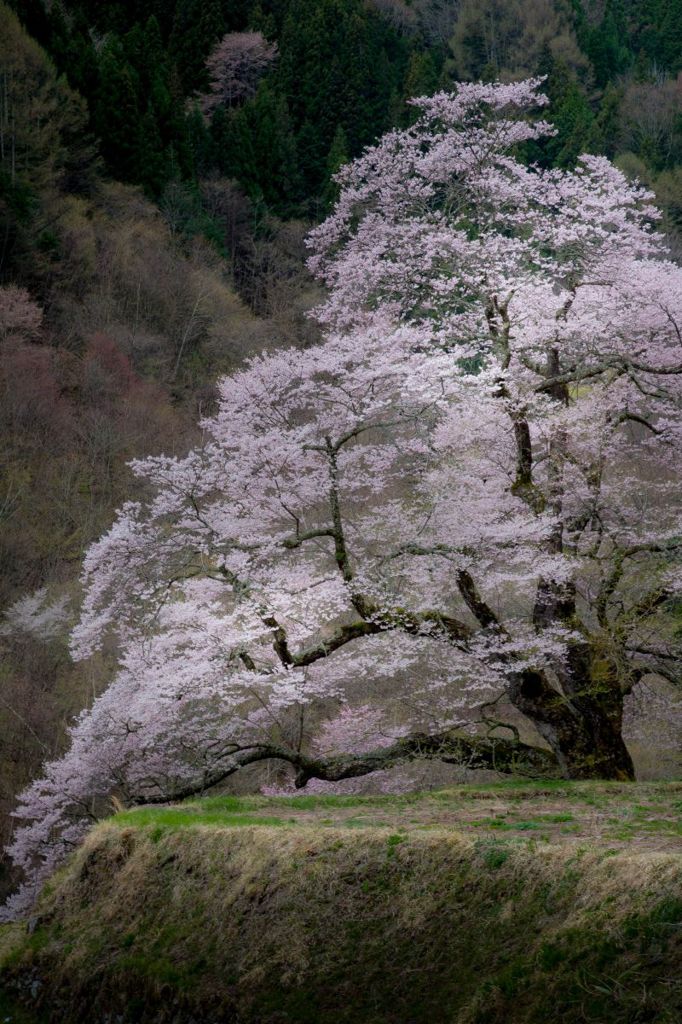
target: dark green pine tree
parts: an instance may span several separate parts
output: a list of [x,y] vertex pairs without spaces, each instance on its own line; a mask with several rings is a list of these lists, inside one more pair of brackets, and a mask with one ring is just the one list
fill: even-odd
[[[255,29],[262,31],[267,38],[280,38],[284,23],[290,11],[291,0],[256,0],[255,4],[253,0],[249,0],[248,24]],[[272,32],[266,31],[266,26],[272,26]],[[229,4],[231,0],[223,0]]]
[[410,56],[404,81],[401,120],[402,124],[411,124],[419,115],[418,109],[406,101],[416,97],[431,95],[439,90],[441,70],[432,50],[414,50]]
[[129,63],[135,72],[138,85],[138,108],[142,113],[140,149],[138,161],[138,179],[150,196],[158,196],[170,179],[177,176],[177,168],[173,166],[172,153],[177,147],[176,133],[185,131],[184,120],[178,126],[169,88],[170,70],[161,35],[160,26],[155,16],[150,16],[145,25],[135,24],[122,41],[124,52]]
[[267,39],[276,39],[279,33],[279,27],[276,18],[272,12],[265,13],[262,4],[258,2],[252,8],[248,21],[251,28],[256,31],[260,31]]
[[[467,61],[473,79],[483,79],[488,76],[483,74],[489,66],[488,53],[485,39],[478,24],[474,21],[469,31],[461,40],[462,49],[466,55]],[[461,68],[456,73],[461,74]]]
[[[184,123],[186,143],[190,156],[190,164],[198,178],[206,177],[219,163],[213,134],[209,130],[204,117],[198,105],[194,104],[188,114]],[[226,111],[221,107],[214,115],[213,119],[216,126],[215,137],[225,143],[226,121]]]
[[[247,175],[252,175],[254,171],[252,154],[246,154],[235,149],[239,140],[246,144],[247,139],[237,140],[236,111],[228,111],[224,106],[220,106],[214,112],[211,119],[209,133],[210,154],[218,170],[224,175],[244,180],[245,166]],[[196,107],[190,119],[192,141],[196,138],[199,149],[204,143],[198,123],[205,124],[203,116]],[[243,118],[239,123],[239,130],[244,132]]]
[[338,124],[342,121],[345,104],[346,83],[341,58],[341,47],[348,10],[336,0],[291,0],[280,41],[280,55],[276,75],[277,89],[287,100],[293,122],[300,166],[307,195],[318,192],[324,179],[326,157]]
[[88,24],[82,12],[77,11],[67,19],[61,3],[54,3],[49,13],[50,36],[48,49],[58,69],[65,74],[70,85],[85,98],[91,97],[97,86],[97,54],[90,35]]
[[682,68],[682,0],[629,0],[628,6],[629,42],[630,47],[637,56],[638,76],[641,80],[650,79],[653,69],[662,70],[675,76]]
[[[357,153],[372,137],[372,125],[376,126],[380,132],[390,97],[390,70],[385,54],[372,36],[373,25],[358,11],[354,11],[342,25],[343,30],[338,41],[339,69],[341,73],[343,102],[340,114],[352,152]],[[376,66],[379,61],[381,66],[378,72],[382,80],[382,89],[388,90],[383,111],[376,87]],[[325,156],[335,130],[335,124],[326,139]]]
[[323,199],[327,209],[331,209],[338,197],[339,187],[333,179],[334,175],[349,161],[350,157],[347,137],[343,127],[339,125],[332,141],[326,161],[326,184],[323,195]]
[[633,60],[633,56],[628,46],[628,35],[627,24],[623,8],[619,0],[606,0],[603,16],[599,25],[592,28],[586,27],[583,33],[583,46],[593,65],[597,85],[603,87],[627,70]]
[[144,188],[146,193],[153,198],[158,198],[168,182],[173,176],[173,170],[164,147],[159,128],[158,118],[151,102],[140,122],[140,139],[137,157],[137,180]]
[[680,67],[680,37],[682,13],[678,0],[636,0],[631,16],[631,22],[634,27],[633,47],[637,54],[637,77],[643,81],[649,80],[653,69],[670,71]]
[[579,155],[585,152],[594,152],[595,144],[593,128],[594,118],[588,101],[575,76],[569,73],[563,88],[551,109],[551,115],[557,134],[550,142],[550,152],[554,150],[552,162],[557,167],[573,167]]
[[255,23],[254,14],[259,5],[252,0],[221,0],[221,12],[223,20],[223,32],[230,32],[243,31],[248,28],[264,31],[261,25]]
[[360,0],[290,0],[279,41],[280,57],[275,79],[278,89],[287,99],[295,131],[299,164],[308,196],[321,195],[327,180],[327,158],[339,124],[346,133],[350,155],[354,156],[386,128],[395,105],[394,96],[402,90],[408,55],[408,46],[374,10]]
[[306,196],[311,197],[317,196],[324,187],[325,175],[325,156],[324,148],[329,136],[328,130],[322,136],[316,121],[306,119],[300,127],[295,137],[300,170]]
[[172,30],[174,17],[175,3],[169,3],[164,0],[147,0],[148,13],[147,18],[151,17],[155,18],[159,27],[164,44],[167,44]]
[[664,9],[660,27],[660,34],[661,44],[660,48],[662,62],[667,71],[675,76],[682,68],[682,0],[667,0]]
[[546,166],[570,167],[574,165],[577,157],[584,152],[594,152],[596,147],[594,117],[584,90],[575,73],[563,60],[555,59],[549,47],[545,46],[538,61],[537,73],[546,77],[544,89],[550,101],[548,117],[556,129],[556,135],[525,146],[525,155],[528,160]]
[[[171,65],[168,78],[168,86],[170,101],[168,121],[169,156],[171,165],[173,170],[172,177],[179,177],[186,180],[193,178],[197,172],[194,157],[194,151],[191,133],[191,121],[194,116],[194,112],[186,113],[186,102],[179,74],[175,65]],[[204,125],[204,136],[208,137],[208,130]]]
[[622,98],[622,89],[613,84],[609,84],[605,89],[597,115],[594,122],[594,143],[596,151],[602,153],[612,159],[617,155],[617,144],[621,120],[621,114],[620,110]]
[[224,24],[220,0],[178,0],[169,45],[169,52],[176,65],[184,91],[186,95],[204,91],[208,88],[208,78],[205,67],[206,60],[212,48],[223,34]]
[[130,182],[139,182],[142,125],[138,105],[138,84],[134,70],[126,59],[120,40],[113,35],[107,41],[100,54],[99,65],[99,82],[94,99],[93,123],[101,142],[101,152],[110,173],[119,180]]
[[350,19],[344,41],[343,61],[346,90],[343,122],[352,151],[356,153],[373,141],[388,127],[388,114],[393,92],[401,85],[404,73],[403,54],[396,52],[389,53],[390,45],[389,34],[383,21],[374,11],[366,10],[362,13],[358,12]]
[[293,213],[302,196],[295,140],[285,99],[266,81],[262,81],[254,99],[235,110],[218,109],[212,119],[211,131],[218,165],[221,172],[240,181],[248,195],[256,202],[263,202],[281,214]]

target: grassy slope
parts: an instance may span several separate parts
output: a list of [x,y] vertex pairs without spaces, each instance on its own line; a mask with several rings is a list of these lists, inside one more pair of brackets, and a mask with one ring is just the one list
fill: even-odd
[[608,785],[559,783],[550,786],[509,784],[395,798],[215,798],[178,807],[128,811],[101,825],[44,894],[37,929],[13,942],[6,956],[6,977],[41,987],[43,1007],[53,1021],[102,1020],[105,1011],[125,1011],[127,1020],[252,1024],[544,1024],[548,1021],[603,1024],[677,1024],[682,1017],[678,967],[682,954],[682,842],[680,838],[681,784]]

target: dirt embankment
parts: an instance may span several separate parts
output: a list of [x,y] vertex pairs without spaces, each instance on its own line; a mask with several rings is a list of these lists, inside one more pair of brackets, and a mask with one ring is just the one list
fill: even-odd
[[30,932],[15,933],[2,971],[7,986],[18,986],[46,1021],[98,1024],[111,1021],[198,1024],[536,1024],[640,1024],[677,1024],[682,1018],[682,853],[566,843],[539,843],[533,838],[464,835],[443,829],[290,825],[155,824],[142,816],[139,826],[110,822],[100,826],[46,891]]

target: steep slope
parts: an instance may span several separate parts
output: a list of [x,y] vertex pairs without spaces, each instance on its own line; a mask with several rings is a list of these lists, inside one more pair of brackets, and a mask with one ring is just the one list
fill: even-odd
[[467,836],[435,822],[425,829],[419,821],[439,807],[442,821],[462,819],[478,803],[481,815],[511,800],[528,825],[546,818],[550,800],[584,816],[597,802],[609,813],[625,817],[632,804],[663,800],[668,811],[679,805],[679,787],[561,787],[495,787],[356,803],[356,818],[337,816],[352,811],[352,802],[335,799],[245,802],[215,800],[178,809],[131,812],[99,826],[45,894],[29,934],[14,938],[14,950],[5,954],[4,978],[32,1000],[47,1021],[119,1021],[266,1024],[529,1024],[624,1024],[636,1021],[675,1024],[682,1009],[679,973],[682,872],[682,851],[647,847],[630,853],[608,840],[608,828],[588,846],[565,835],[550,843],[524,839],[521,820],[506,835],[469,817]]

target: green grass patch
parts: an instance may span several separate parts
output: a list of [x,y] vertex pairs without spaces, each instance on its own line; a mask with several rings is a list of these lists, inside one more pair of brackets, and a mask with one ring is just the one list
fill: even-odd
[[254,825],[281,826],[288,824],[283,818],[269,815],[254,816],[244,812],[234,812],[206,809],[199,806],[184,805],[180,807],[147,807],[121,812],[112,820],[120,827],[134,827],[138,828],[150,826],[167,829],[191,828],[200,826],[235,828]]

